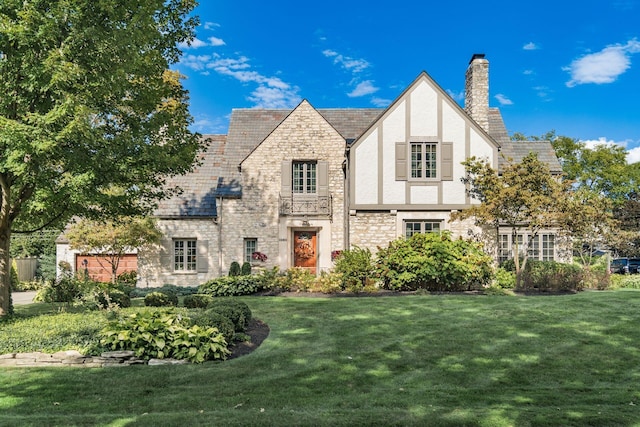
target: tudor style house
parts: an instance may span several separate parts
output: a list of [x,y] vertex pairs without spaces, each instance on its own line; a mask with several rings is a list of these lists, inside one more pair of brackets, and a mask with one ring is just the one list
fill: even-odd
[[[489,107],[488,62],[483,55],[474,55],[467,70],[465,109],[461,107],[424,71],[386,109],[316,109],[306,99],[292,110],[237,109],[232,112],[227,135],[208,135],[209,148],[202,156],[202,165],[192,173],[178,178],[172,183],[183,189],[182,194],[161,203],[155,213],[165,237],[159,248],[138,252],[138,286],[195,285],[227,273],[232,262],[248,262],[268,268],[304,267],[315,273],[332,268],[332,253],[355,246],[374,250],[399,237],[418,233],[450,230],[454,236],[468,236],[479,232],[471,220],[449,222],[451,213],[469,207],[472,203],[461,180],[465,172],[462,162],[472,156],[488,159],[497,170],[508,161],[517,161],[533,151],[550,166],[552,173],[560,173],[561,167],[549,142],[511,142],[498,109]],[[530,254],[534,259],[557,259],[561,256],[553,232],[541,232]],[[494,251],[497,258],[509,257],[511,232],[500,229]]]

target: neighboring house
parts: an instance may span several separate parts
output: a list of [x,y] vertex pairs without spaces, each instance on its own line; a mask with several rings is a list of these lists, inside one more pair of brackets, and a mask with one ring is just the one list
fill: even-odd
[[[209,135],[209,149],[202,155],[202,164],[193,172],[172,182],[183,189],[183,194],[161,203],[156,214],[165,237],[157,249],[138,253],[139,286],[159,286],[166,283],[192,286],[227,273],[232,262],[247,262],[267,268],[304,267],[315,273],[332,268],[332,253],[355,246],[374,250],[399,237],[422,232],[449,230],[456,236],[478,235],[472,220],[449,222],[450,214],[474,204],[465,191],[463,161],[471,156],[487,158],[498,169],[510,159],[517,161],[533,151],[550,166],[552,173],[561,173],[561,167],[549,142],[511,142],[498,109],[489,108],[488,62],[483,55],[474,55],[467,70],[465,109],[461,107],[424,71],[385,109],[315,109],[306,99],[292,110],[233,109],[227,135]],[[560,255],[552,231],[539,235],[537,259],[558,259]],[[495,256],[505,256],[510,232],[501,230],[496,236]],[[266,261],[255,260],[257,253],[267,255]]]

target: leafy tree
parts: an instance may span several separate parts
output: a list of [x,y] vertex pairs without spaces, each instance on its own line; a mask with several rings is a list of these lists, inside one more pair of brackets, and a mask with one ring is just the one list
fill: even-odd
[[[452,215],[452,220],[470,218],[474,218],[477,225],[489,226],[497,230],[501,226],[510,227],[512,235],[512,253],[521,255],[514,257],[517,287],[521,285],[522,273],[526,266],[529,250],[542,229],[557,226],[562,214],[562,204],[568,191],[568,185],[552,175],[547,164],[539,160],[536,153],[529,153],[521,162],[508,164],[501,175],[489,164],[488,160],[472,157],[463,163],[466,170],[466,177],[462,179],[468,186],[469,195],[481,203]],[[523,248],[519,248],[517,235],[525,231],[528,236]]]
[[12,231],[27,232],[65,223],[73,216],[96,218],[138,214],[150,211],[158,199],[169,195],[164,186],[167,177],[189,172],[203,143],[187,127],[193,121],[188,111],[186,91],[182,88],[178,74],[167,69],[180,58],[178,43],[192,40],[197,19],[188,15],[195,6],[195,0],[150,0],[128,1],[78,0],[3,0],[0,4],[0,109],[0,315],[6,315],[9,303],[9,256]]
[[[138,218],[122,218],[117,221],[107,221],[83,220],[72,225],[66,233],[71,248],[94,255],[101,267],[111,271],[111,283],[116,283],[119,264],[122,257],[133,249],[140,249],[146,246],[159,242],[162,235],[153,218]],[[103,262],[107,263],[110,268],[105,268]]]
[[585,187],[580,187],[569,192],[565,200],[563,214],[560,219],[562,228],[569,233],[573,244],[574,254],[579,257],[582,264],[587,269],[592,263],[592,258],[595,250],[613,240],[614,236],[618,235],[618,222],[614,217],[612,208],[613,204],[611,200],[600,193]]

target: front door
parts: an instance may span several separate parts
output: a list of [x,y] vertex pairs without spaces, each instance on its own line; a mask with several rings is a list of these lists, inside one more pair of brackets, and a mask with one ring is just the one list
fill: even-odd
[[316,275],[317,259],[317,233],[314,231],[294,231],[294,267],[298,267],[305,268],[313,274]]

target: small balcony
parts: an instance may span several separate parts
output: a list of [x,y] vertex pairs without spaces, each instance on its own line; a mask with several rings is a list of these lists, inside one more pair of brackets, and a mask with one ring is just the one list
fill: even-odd
[[286,216],[307,215],[319,215],[332,216],[332,196],[330,195],[323,196],[305,195],[290,195],[286,196],[280,195],[279,202],[279,207],[280,215]]

